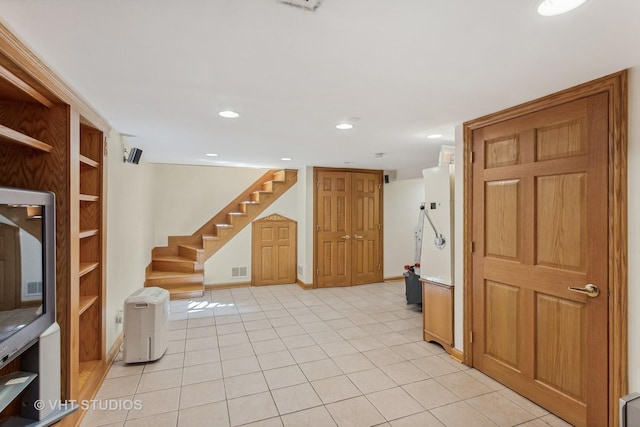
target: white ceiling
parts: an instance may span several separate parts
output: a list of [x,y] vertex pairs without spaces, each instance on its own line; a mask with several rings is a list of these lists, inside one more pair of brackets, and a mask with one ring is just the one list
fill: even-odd
[[[581,8],[562,16],[546,18],[536,15],[537,0],[324,0],[314,12],[270,0],[0,0],[0,20],[84,97],[121,133],[137,135],[127,140],[144,151],[143,157],[150,162],[271,167],[333,166],[397,170],[399,179],[418,177],[422,168],[435,165],[440,145],[453,143],[455,125],[640,63],[640,0],[588,0]],[[230,108],[242,114],[238,120],[221,119],[216,112]],[[356,116],[354,129],[340,132],[334,125]],[[441,140],[426,140],[426,134],[443,133]],[[204,157],[207,152],[219,153],[217,158]],[[294,158],[290,163],[279,160],[284,156]],[[387,153],[380,159],[375,153]]]

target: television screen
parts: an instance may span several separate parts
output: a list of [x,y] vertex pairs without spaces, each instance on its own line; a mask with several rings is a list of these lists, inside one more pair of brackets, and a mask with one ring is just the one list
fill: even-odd
[[43,331],[55,321],[55,209],[53,193],[48,193],[0,187],[0,367],[9,362],[34,342]]

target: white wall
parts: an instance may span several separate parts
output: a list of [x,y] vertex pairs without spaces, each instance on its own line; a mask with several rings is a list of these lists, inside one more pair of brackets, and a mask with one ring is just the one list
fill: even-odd
[[401,276],[404,271],[404,265],[415,263],[415,229],[418,223],[420,205],[424,200],[425,187],[423,178],[395,181],[384,185],[384,277],[388,278]]
[[153,243],[153,215],[151,196],[151,166],[142,159],[138,165],[124,163],[122,159],[122,140],[117,132],[112,131],[107,141],[108,147],[108,158],[106,175],[107,183],[107,216],[106,309],[106,351],[110,351],[116,339],[122,331],[122,324],[116,324],[116,316],[123,308],[124,300],[135,290],[144,286],[145,268],[150,262]]
[[154,241],[156,246],[166,246],[168,236],[190,235],[194,232],[264,174],[268,169],[239,168],[203,166],[160,164],[153,164],[153,195],[152,199],[153,213]]
[[640,392],[640,313],[638,309],[640,301],[640,224],[638,220],[640,216],[640,132],[640,67],[635,67],[629,71],[629,105],[628,116],[629,120],[628,135],[628,251],[629,258],[628,263],[628,309],[629,313],[628,320],[629,364],[629,392]]

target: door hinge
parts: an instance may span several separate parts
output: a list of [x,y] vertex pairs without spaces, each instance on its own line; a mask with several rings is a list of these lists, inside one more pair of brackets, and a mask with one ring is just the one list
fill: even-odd
[[382,189],[383,188],[383,184],[378,184],[378,189]]
[[319,187],[320,185],[320,181],[318,181],[320,180],[316,181],[316,186]]
[[472,241],[471,240],[469,247],[469,249],[470,253],[474,253],[475,251],[475,243]]
[[473,163],[474,163],[475,159],[475,156],[473,151],[471,151],[470,154],[470,162]]
[[381,263],[378,263],[378,270],[381,270]]
[[322,225],[318,224],[316,226],[316,231],[320,231],[321,230],[321,226]]
[[320,274],[320,269],[317,269],[316,271],[316,275],[319,276]]
[[382,229],[382,224],[378,223],[380,224],[376,224],[378,225],[378,230],[381,231]]
[[473,343],[473,332],[471,331],[469,335],[469,342],[472,343]]
[[103,156],[106,157],[108,156],[108,150],[107,137],[103,137]]

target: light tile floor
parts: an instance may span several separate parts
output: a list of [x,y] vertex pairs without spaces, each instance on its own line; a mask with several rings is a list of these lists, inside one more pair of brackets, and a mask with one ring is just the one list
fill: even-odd
[[422,340],[422,313],[414,306],[406,305],[403,281],[354,287],[302,290],[296,284],[207,291],[202,299],[171,301],[168,351],[160,360],[145,364],[125,365],[120,356],[111,368],[96,397],[101,403],[84,417],[82,427],[149,426],[249,426],[324,427],[394,426],[568,426],[565,422],[486,376],[455,361],[438,346]]

